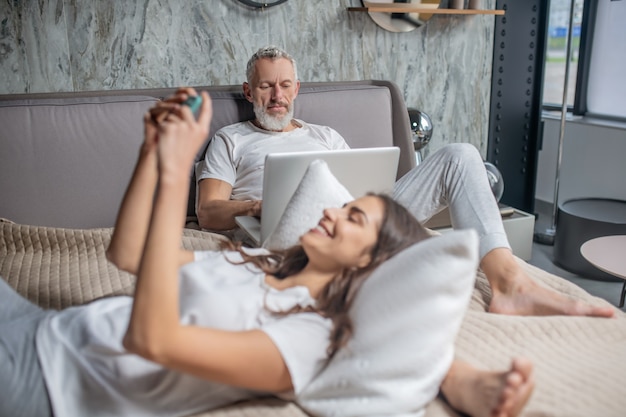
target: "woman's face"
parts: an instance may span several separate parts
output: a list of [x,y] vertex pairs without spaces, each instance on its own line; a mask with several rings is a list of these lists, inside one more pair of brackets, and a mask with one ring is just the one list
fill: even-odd
[[309,259],[309,263],[330,272],[352,267],[363,267],[369,264],[371,260],[370,252],[376,243],[384,214],[384,204],[380,198],[373,196],[366,196],[355,200],[340,208],[332,208],[324,210],[324,216],[320,221],[317,226],[301,237],[300,241]]

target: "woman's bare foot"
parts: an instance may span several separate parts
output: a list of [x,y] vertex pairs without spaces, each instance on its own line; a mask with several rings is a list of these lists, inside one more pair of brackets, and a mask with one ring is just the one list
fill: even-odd
[[531,396],[534,386],[533,366],[529,360],[522,358],[513,359],[510,370],[497,372],[479,370],[464,362],[455,360],[441,387],[443,393],[453,408],[474,417],[513,417],[518,416]]
[[559,315],[609,317],[613,317],[615,312],[612,307],[599,307],[571,299],[551,289],[542,287],[525,274],[508,249],[499,248],[488,253],[481,262],[481,266],[491,286],[493,296],[488,310],[493,313],[513,315]]

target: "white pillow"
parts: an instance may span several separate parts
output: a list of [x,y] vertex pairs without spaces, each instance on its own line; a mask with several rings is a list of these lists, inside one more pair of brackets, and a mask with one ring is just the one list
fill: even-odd
[[262,246],[267,249],[273,250],[284,249],[299,243],[299,237],[318,224],[323,215],[323,209],[331,207],[340,207],[354,199],[346,188],[336,179],[325,161],[319,159],[311,162],[292,197],[286,207],[275,229],[265,241]]
[[380,266],[363,285],[355,299],[351,314],[354,326],[354,335],[347,346],[341,349],[313,381],[297,395],[297,402],[308,412],[316,416],[419,416],[423,414],[425,406],[434,399],[453,359],[454,342],[469,302],[478,263],[478,237],[474,230],[463,230],[429,238],[408,248]]

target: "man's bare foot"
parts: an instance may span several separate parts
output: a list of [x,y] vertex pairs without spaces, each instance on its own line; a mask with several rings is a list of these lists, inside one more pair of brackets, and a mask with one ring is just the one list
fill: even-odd
[[464,362],[455,360],[441,387],[444,394],[452,407],[473,417],[514,417],[519,415],[529,399],[534,388],[534,379],[532,362],[524,358],[513,359],[510,370],[497,372],[479,370]]
[[614,317],[615,310],[611,307],[601,307],[574,300],[551,289],[541,286],[531,279],[522,269],[514,258],[508,249],[495,249],[487,254],[481,262],[481,266],[491,286],[493,296],[489,306],[489,312],[501,314],[516,315],[560,315],[606,317]]
[[543,287],[528,279],[526,282],[519,280],[508,293],[493,291],[493,296],[489,308],[489,312],[501,314],[516,315],[564,315],[577,316],[610,317],[614,317],[614,309],[611,307],[602,307],[592,305],[575,300],[569,298],[548,288]]

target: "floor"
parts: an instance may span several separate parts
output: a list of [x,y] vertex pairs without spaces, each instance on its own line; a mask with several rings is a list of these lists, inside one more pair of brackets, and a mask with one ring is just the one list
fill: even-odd
[[[553,263],[553,246],[533,242],[532,257],[528,263],[571,281],[584,289],[591,294],[602,298],[606,300],[616,307],[619,305],[619,299],[623,284],[623,281],[617,282],[611,282],[588,279],[577,275],[566,270],[560,268]],[[537,212],[535,227],[535,232],[542,232],[549,228],[552,224],[552,219],[551,208],[538,202],[535,208]],[[626,306],[621,309],[626,312]]]

